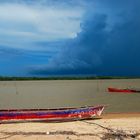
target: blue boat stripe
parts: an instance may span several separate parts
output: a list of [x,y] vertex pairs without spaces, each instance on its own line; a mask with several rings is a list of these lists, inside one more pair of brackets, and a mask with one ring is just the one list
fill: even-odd
[[94,110],[94,108],[83,108],[85,109],[80,109],[68,110],[62,111],[48,112],[29,112],[31,113],[27,112],[18,112],[20,113],[14,112],[8,112],[4,113],[6,112],[0,113],[0,117],[9,117],[7,116],[12,117],[21,116],[26,115],[30,115],[28,116],[33,115],[41,116],[46,115],[63,115],[74,114],[78,114],[82,112],[89,112]]

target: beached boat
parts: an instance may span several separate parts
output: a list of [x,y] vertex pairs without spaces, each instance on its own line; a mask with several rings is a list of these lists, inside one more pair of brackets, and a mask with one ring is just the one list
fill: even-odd
[[109,87],[108,90],[110,92],[118,92],[129,93],[133,93],[140,92],[140,90],[132,89],[126,88],[128,89],[123,89],[113,88]]
[[60,121],[71,120],[75,120],[82,119],[91,118],[95,116],[100,116],[102,114],[102,110],[103,112],[105,106],[90,106],[90,107],[72,108],[68,108],[50,109],[31,109],[9,110],[0,110],[0,121],[7,120],[37,120],[54,121]]

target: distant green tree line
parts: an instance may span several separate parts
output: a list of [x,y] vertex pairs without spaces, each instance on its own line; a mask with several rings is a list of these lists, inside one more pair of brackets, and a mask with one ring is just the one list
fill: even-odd
[[89,80],[104,79],[127,79],[140,78],[140,77],[125,77],[119,76],[121,77],[117,76],[73,76],[69,77],[71,76],[67,77],[68,76],[60,77],[14,77],[0,76],[0,81],[13,81],[17,80],[15,81],[31,80]]

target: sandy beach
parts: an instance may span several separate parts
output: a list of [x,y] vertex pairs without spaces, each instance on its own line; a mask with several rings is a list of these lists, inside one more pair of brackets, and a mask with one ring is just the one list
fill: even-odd
[[125,140],[134,139],[139,140],[140,138],[140,113],[116,114],[117,113],[113,114],[104,114],[103,113],[102,118],[97,119],[87,120],[68,122],[56,123],[36,122],[8,123],[4,122],[4,123],[0,125],[0,139],[17,140],[46,140],[59,140],[57,139],[66,140],[106,140],[104,139],[109,140],[108,139],[112,140],[117,139],[121,140],[121,139]]
[[0,126],[0,139],[15,140],[65,140],[115,140],[113,139],[120,140],[140,140],[140,94],[123,94],[113,93],[111,94],[107,92],[107,87],[123,87],[121,88],[130,87],[140,87],[140,79],[122,79],[120,80],[75,80],[41,81],[8,81],[0,82],[0,109],[8,109],[43,108],[75,107],[91,105],[98,105],[102,104],[107,105],[103,113],[100,118],[96,119],[79,121],[57,123],[37,122],[29,122],[11,123],[3,122]]

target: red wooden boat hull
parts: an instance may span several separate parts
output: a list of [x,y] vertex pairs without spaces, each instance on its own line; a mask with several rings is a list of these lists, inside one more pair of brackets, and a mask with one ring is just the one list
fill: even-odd
[[101,115],[103,110],[104,110],[104,106],[95,106],[91,107],[93,106],[89,107],[74,108],[70,108],[52,109],[33,109],[15,110],[0,110],[0,119],[1,121],[6,120],[39,120],[54,121],[73,120],[82,119],[91,118],[95,116],[99,116]]
[[129,93],[133,93],[138,92],[138,91],[131,89],[122,89],[112,88],[108,88],[108,91],[111,92],[118,92]]

